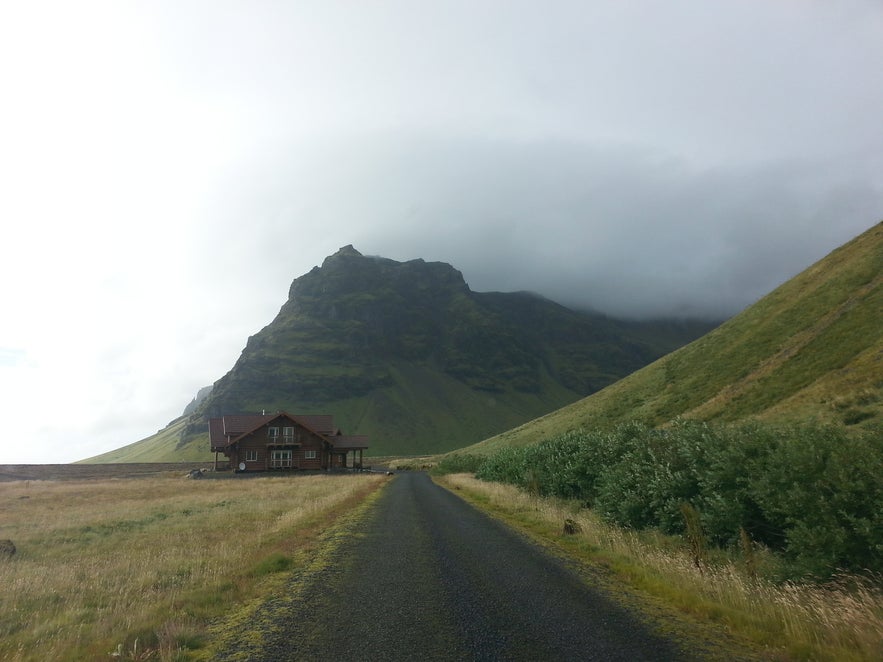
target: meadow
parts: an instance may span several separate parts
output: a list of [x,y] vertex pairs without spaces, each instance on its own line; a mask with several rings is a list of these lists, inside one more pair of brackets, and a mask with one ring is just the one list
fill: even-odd
[[[883,594],[878,583],[867,577],[841,576],[823,584],[797,581],[775,581],[764,577],[779,561],[760,547],[746,557],[714,549],[706,550],[698,564],[696,550],[685,537],[664,535],[658,531],[633,531],[606,522],[596,513],[573,500],[548,497],[512,485],[480,480],[467,473],[439,476],[435,479],[471,502],[543,544],[586,564],[590,568],[605,568],[605,589],[628,601],[623,592],[639,594],[672,606],[686,618],[714,624],[738,639],[754,643],[767,659],[794,660],[862,661],[883,659]],[[601,576],[596,574],[593,581],[599,582]]]
[[350,509],[385,482],[385,476],[369,474],[282,476],[249,479],[187,480],[178,472],[134,479],[47,481],[19,481],[0,483],[0,539],[11,539],[18,550],[12,558],[0,558],[0,661],[109,659],[189,660],[208,645],[209,624],[268,591],[285,571],[299,566],[331,520]]

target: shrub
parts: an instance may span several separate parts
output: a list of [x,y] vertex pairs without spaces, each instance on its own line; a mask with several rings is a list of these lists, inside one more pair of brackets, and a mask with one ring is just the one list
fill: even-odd
[[781,427],[752,423],[726,427],[681,420],[660,431],[633,422],[606,432],[577,430],[529,447],[505,449],[481,462],[475,476],[481,479],[513,484],[537,494],[576,500],[596,510],[606,520],[629,528],[657,528],[667,533],[686,533],[685,507],[698,518],[694,523],[711,544],[744,548],[747,540],[778,551],[790,565],[790,576],[811,575],[824,579],[839,570],[880,572],[883,568],[883,451],[880,437],[869,432],[861,436],[850,436],[841,428],[815,426]]
[[694,503],[700,514],[703,527],[711,542],[720,546],[743,545],[744,535],[773,549],[781,549],[785,543],[783,529],[770,521],[757,501],[752,485],[754,480],[766,471],[769,455],[779,442],[780,434],[772,427],[750,423],[738,426],[709,428],[704,468],[699,473],[699,494]]
[[752,480],[751,492],[768,519],[782,530],[785,543],[783,551],[797,573],[826,577],[838,568],[853,571],[871,570],[879,572],[883,565],[883,444],[870,434],[857,437],[848,436],[840,428],[804,426],[783,430],[779,442],[771,451],[764,470]]
[[442,475],[454,473],[475,473],[480,470],[487,458],[484,456],[466,453],[454,453],[443,457],[433,469],[433,473]]
[[503,449],[488,458],[476,473],[476,477],[485,480],[511,484],[524,488],[527,488],[527,470],[526,461],[530,447],[520,448],[511,447]]
[[657,527],[668,533],[684,533],[684,521],[681,504],[696,502],[700,492],[699,478],[702,467],[706,464],[705,455],[713,437],[706,425],[677,421],[673,430],[644,430],[641,436],[634,439],[628,452],[603,472],[598,501],[598,510],[611,521],[633,528]]

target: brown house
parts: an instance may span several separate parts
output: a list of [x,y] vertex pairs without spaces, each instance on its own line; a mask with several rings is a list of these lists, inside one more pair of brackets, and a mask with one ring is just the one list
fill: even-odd
[[368,448],[367,436],[344,435],[334,425],[332,415],[293,415],[283,412],[272,414],[232,415],[209,419],[211,450],[215,452],[215,468],[218,468],[218,454],[223,453],[228,460],[230,468],[240,472],[249,472],[279,470],[326,470],[336,468],[361,468],[364,450]]

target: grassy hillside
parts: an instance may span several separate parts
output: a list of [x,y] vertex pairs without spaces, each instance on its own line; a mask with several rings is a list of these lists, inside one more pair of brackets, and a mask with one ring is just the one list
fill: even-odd
[[206,432],[204,440],[182,446],[180,444],[181,434],[186,424],[186,418],[179,418],[157,433],[139,441],[91,458],[81,460],[80,463],[119,463],[142,462],[209,462],[213,460],[214,454],[209,451],[208,433]]
[[416,455],[436,452],[442,442],[446,448],[459,448],[507,427],[512,427],[556,408],[555,403],[574,398],[571,393],[544,374],[541,378],[543,389],[540,393],[525,393],[512,389],[499,393],[480,393],[451,377],[441,376],[436,372],[420,366],[399,362],[389,368],[394,383],[361,397],[331,402],[326,406],[346,428],[370,435],[373,455]]
[[677,417],[713,421],[732,421],[751,418],[782,422],[817,421],[861,428],[883,423],[883,249],[883,222],[833,252],[712,332],[593,395],[471,447],[470,451],[488,454],[502,447],[528,445],[575,428],[608,428],[633,419],[652,426],[663,425]]

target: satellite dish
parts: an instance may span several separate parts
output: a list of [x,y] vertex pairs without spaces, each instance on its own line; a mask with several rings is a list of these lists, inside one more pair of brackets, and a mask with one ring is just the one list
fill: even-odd
[[246,464],[243,462],[242,461],[239,465],[239,469],[240,471],[244,471],[246,468]]

